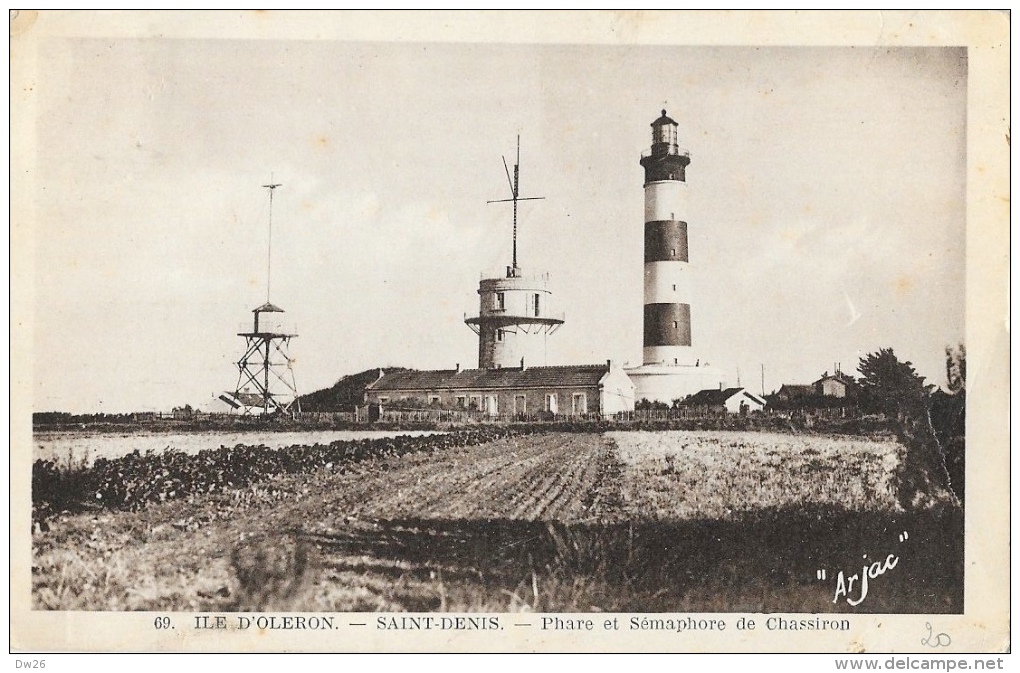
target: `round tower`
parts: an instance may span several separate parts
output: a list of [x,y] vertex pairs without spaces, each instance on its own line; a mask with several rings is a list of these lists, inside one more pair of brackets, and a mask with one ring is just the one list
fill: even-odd
[[519,267],[507,267],[506,277],[486,277],[481,279],[478,291],[480,299],[478,316],[464,320],[479,335],[478,368],[486,369],[522,366],[522,360],[534,362],[544,349],[544,337],[553,332],[564,322],[563,317],[550,312],[551,293],[548,287],[548,274],[525,275]]
[[691,322],[692,289],[689,269],[687,219],[688,204],[685,171],[690,161],[689,153],[678,146],[678,124],[662,110],[661,116],[652,123],[652,143],[650,149],[642,153],[640,163],[644,170],[644,323],[643,364],[680,365],[695,365],[692,347]]
[[498,273],[483,274],[478,291],[480,299],[478,316],[465,319],[465,323],[479,336],[478,367],[482,369],[524,367],[526,362],[538,361],[544,364],[545,337],[555,331],[564,321],[562,315],[555,315],[550,310],[551,293],[548,287],[548,274],[525,275],[518,266],[517,251],[517,223],[518,201],[544,200],[544,197],[520,197],[519,192],[520,154],[520,139],[518,135],[517,144],[517,156],[512,179],[504,157],[504,163],[511,194],[510,198],[491,200],[487,203],[513,203],[512,265],[506,267],[505,277]]

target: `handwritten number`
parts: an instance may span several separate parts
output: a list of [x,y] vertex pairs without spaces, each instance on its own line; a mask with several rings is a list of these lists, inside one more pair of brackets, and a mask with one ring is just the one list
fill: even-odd
[[949,635],[943,632],[934,635],[934,640],[933,637],[933,628],[929,622],[926,622],[926,627],[928,630],[928,636],[921,640],[921,644],[933,648],[942,647],[946,647],[951,643],[951,639]]

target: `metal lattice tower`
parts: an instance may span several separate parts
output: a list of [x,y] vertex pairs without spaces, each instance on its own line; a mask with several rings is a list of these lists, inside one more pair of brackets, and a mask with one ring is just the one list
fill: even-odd
[[221,394],[220,399],[245,415],[258,413],[265,414],[300,412],[300,406],[293,368],[294,359],[290,357],[289,348],[291,339],[298,336],[293,328],[284,324],[282,317],[284,310],[270,302],[271,277],[272,219],[272,209],[274,190],[282,185],[272,182],[262,186],[269,190],[269,223],[267,261],[267,288],[266,303],[252,310],[254,321],[250,330],[243,326],[237,334],[245,339],[245,353],[237,363],[239,374],[235,391]]

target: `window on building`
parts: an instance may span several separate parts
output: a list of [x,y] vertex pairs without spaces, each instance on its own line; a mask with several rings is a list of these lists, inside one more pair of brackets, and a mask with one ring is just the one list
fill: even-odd
[[467,404],[467,400],[466,396],[462,395],[458,395],[456,398],[456,405],[460,408],[466,408]]
[[671,248],[671,257],[676,257],[676,250],[675,248]]
[[672,289],[675,293],[676,290],[676,286],[677,288],[676,284],[674,284],[672,285]]
[[437,395],[428,395],[428,401],[429,405],[436,406],[440,404],[441,400],[441,396]]
[[545,395],[545,410],[554,414],[557,413],[557,395],[554,393],[549,393]]
[[505,309],[505,295],[502,291],[495,294],[495,301],[494,308],[501,311]]
[[514,414],[525,414],[527,410],[526,407],[526,396],[522,394],[519,394],[514,396]]
[[470,396],[469,407],[470,410],[479,411],[482,409],[482,396]]
[[494,416],[498,415],[498,400],[497,396],[493,395],[486,395],[485,398],[485,411],[487,415]]
[[497,329],[496,334],[496,341],[499,342],[503,342],[505,339],[505,333],[503,329]]
[[380,396],[378,399],[379,404],[381,405],[385,404],[389,402],[390,398],[386,396]]
[[587,406],[586,393],[574,393],[572,396],[572,414],[583,414],[587,413]]
[[540,294],[536,293],[534,295],[534,314],[536,317],[540,316]]
[[678,329],[678,321],[673,321],[673,329]]

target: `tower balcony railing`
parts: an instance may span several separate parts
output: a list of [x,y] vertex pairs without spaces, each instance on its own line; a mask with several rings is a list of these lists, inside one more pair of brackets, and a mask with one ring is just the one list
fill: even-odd
[[464,322],[471,321],[476,322],[487,319],[499,320],[508,324],[512,324],[514,320],[518,319],[522,322],[535,319],[565,322],[565,313],[562,311],[542,311],[536,316],[533,311],[517,311],[505,310],[492,310],[479,313],[478,311],[468,312],[464,312]]
[[518,269],[516,275],[508,275],[506,267],[499,270],[483,271],[479,274],[480,280],[508,279],[510,278],[527,282],[536,281],[548,281],[550,276],[548,272],[540,273],[523,273]]
[[289,324],[272,323],[266,324],[261,320],[256,332],[253,322],[249,321],[238,324],[237,334],[272,334],[297,335],[297,329],[295,324]]
[[672,144],[665,153],[657,152],[650,148],[646,149],[641,152],[641,158],[646,158],[654,156],[681,156],[690,159],[690,153],[688,149],[678,145]]

